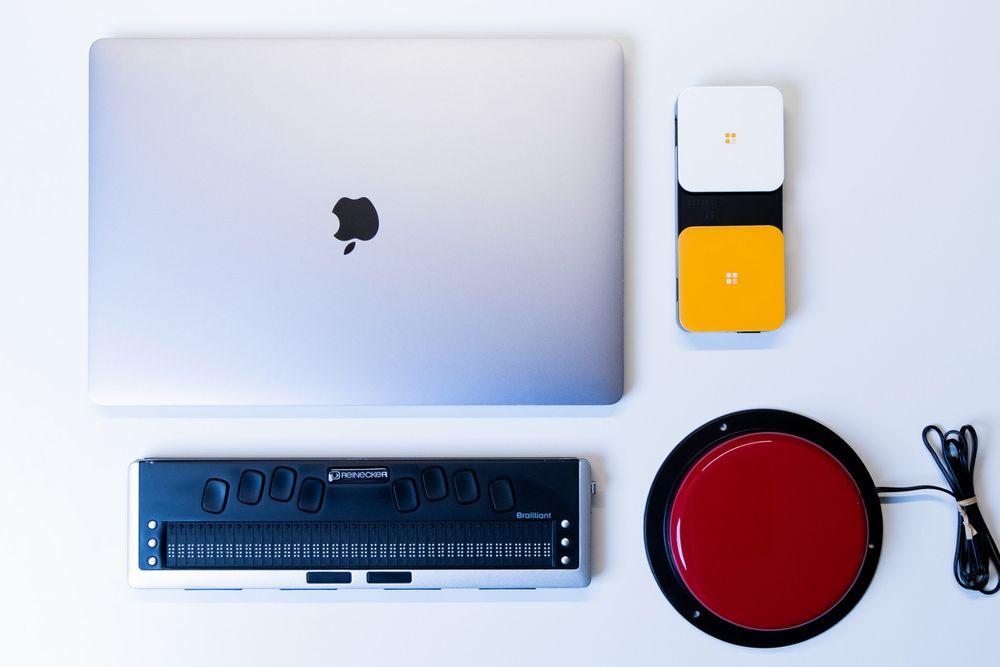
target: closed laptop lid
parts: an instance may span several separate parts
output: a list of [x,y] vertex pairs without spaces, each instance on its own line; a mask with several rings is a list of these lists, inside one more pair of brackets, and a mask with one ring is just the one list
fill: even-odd
[[131,405],[606,404],[619,399],[623,384],[623,161],[622,54],[617,43],[607,40],[375,40],[113,39],[94,43],[90,66],[90,392],[98,404]]

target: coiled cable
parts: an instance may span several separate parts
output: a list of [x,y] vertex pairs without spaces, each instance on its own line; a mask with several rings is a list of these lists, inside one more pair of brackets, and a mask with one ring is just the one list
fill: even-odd
[[935,425],[928,425],[922,432],[923,443],[940,470],[951,490],[928,484],[901,487],[876,486],[875,491],[881,495],[894,493],[932,490],[950,495],[957,503],[958,520],[955,555],[953,570],[955,579],[961,587],[988,595],[996,594],[1000,588],[1000,553],[981,512],[974,487],[974,475],[978,444],[978,435],[972,425],[966,425],[957,430],[944,431]]

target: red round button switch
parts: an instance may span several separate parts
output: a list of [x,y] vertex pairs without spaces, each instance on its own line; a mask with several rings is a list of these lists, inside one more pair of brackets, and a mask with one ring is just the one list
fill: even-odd
[[869,541],[869,527],[863,497],[853,477],[837,459],[823,448],[803,438],[784,433],[764,432],[738,435],[715,446],[697,460],[681,479],[667,517],[667,542],[679,578],[701,605],[727,622],[753,630],[783,630],[807,624],[831,610],[852,588],[864,562]]

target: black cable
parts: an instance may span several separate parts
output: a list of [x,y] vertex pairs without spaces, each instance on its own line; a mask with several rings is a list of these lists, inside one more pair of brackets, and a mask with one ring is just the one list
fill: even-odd
[[[958,522],[955,559],[953,569],[956,581],[965,589],[978,591],[989,596],[1000,591],[1000,552],[991,534],[980,509],[976,497],[973,478],[978,447],[978,439],[975,429],[967,424],[960,429],[943,432],[938,426],[930,425],[923,430],[922,437],[925,447],[933,458],[951,490],[932,485],[919,485],[903,487],[876,487],[875,492],[880,494],[926,490],[938,491],[952,496],[958,504]],[[998,573],[996,582],[990,587],[991,570]],[[935,435],[939,443],[937,450],[931,441],[931,434]]]
[[930,490],[942,492],[954,498],[956,496],[953,492],[938,486],[926,484],[900,487],[893,487],[883,486],[875,487],[875,491],[880,494],[886,493],[905,492],[911,492],[923,490]]

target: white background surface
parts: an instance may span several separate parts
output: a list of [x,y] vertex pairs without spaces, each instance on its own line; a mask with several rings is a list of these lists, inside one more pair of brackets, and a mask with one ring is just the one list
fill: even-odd
[[[918,441],[924,423],[975,424],[983,437],[978,490],[988,515],[1000,520],[1000,426],[998,328],[1000,216],[997,205],[1000,100],[996,5],[955,3],[531,2],[135,2],[62,3],[18,0],[4,4],[0,26],[0,433],[4,467],[0,488],[1,654],[7,664],[360,664],[392,660],[397,664],[946,664],[985,655],[975,639],[994,637],[1000,622],[1000,600],[965,593],[950,578],[955,512],[942,501],[909,502],[885,507],[885,546],[873,584],[856,609],[830,631],[802,645],[763,652],[730,646],[697,632],[667,604],[648,573],[642,543],[642,514],[649,481],[671,447],[690,430],[723,412],[757,406],[790,408],[821,420],[853,444],[879,483],[938,482],[938,474]],[[161,35],[615,35],[626,45],[628,97],[627,392],[613,409],[430,409],[105,413],[89,404],[86,393],[87,48],[97,37]],[[585,455],[592,459],[598,480],[594,582],[585,590],[537,592],[139,592],[126,587],[124,562],[126,466],[138,456],[291,455]],[[775,336],[732,343],[685,337],[674,324],[672,104],[685,85],[768,82],[784,91],[787,129],[786,218],[790,313],[786,326]]]

